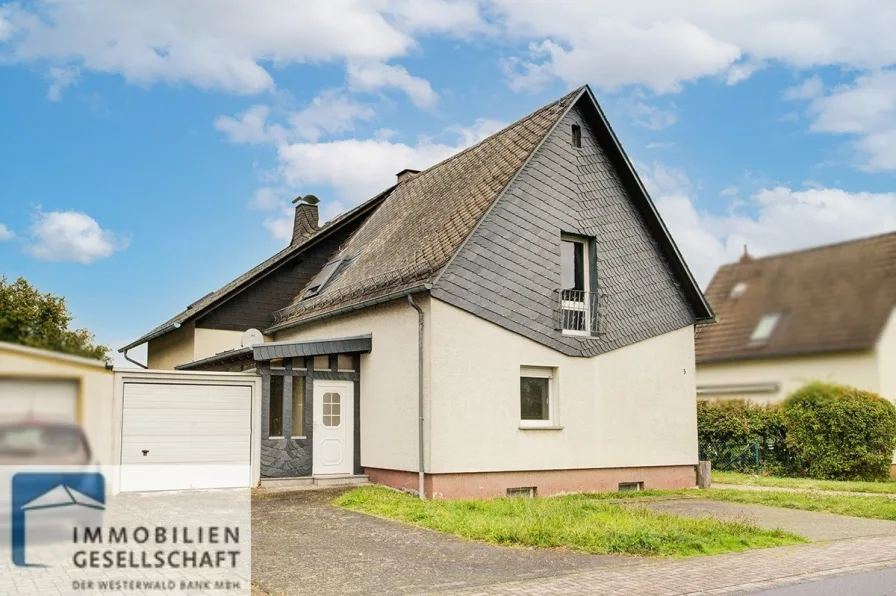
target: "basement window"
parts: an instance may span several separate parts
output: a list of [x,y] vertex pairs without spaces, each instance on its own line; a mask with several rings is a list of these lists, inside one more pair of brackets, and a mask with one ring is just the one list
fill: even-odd
[[513,498],[534,498],[536,495],[536,487],[516,487],[512,488],[508,488],[506,491],[506,496]]
[[780,313],[771,313],[763,315],[749,339],[749,344],[761,344],[766,342],[773,332],[780,319]]
[[572,124],[572,143],[575,148],[582,148],[581,131],[581,127],[576,124]]
[[333,276],[343,261],[342,256],[327,263],[315,277],[306,289],[303,296],[303,300],[319,295],[323,289]]
[[618,492],[632,492],[639,491],[643,490],[644,486],[644,482],[625,482],[623,483],[619,483],[618,488]]

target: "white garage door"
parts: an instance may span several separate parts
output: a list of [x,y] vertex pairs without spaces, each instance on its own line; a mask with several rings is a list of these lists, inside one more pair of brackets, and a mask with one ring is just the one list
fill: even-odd
[[251,422],[252,388],[248,386],[192,384],[125,383],[123,394],[120,491],[175,490],[194,488],[216,488],[249,487],[251,483]]
[[77,422],[77,383],[73,381],[43,380],[34,379],[0,379],[0,416],[4,419],[16,419],[30,417],[37,419],[70,422]]

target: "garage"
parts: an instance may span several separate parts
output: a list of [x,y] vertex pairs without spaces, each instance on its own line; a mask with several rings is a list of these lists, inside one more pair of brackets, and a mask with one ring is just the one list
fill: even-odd
[[253,414],[257,377],[242,375],[217,377],[208,374],[200,376],[183,373],[148,377],[131,372],[130,377],[122,379],[120,386],[121,419],[119,491],[148,491],[253,487],[252,444]]
[[26,379],[0,379],[0,411],[5,419],[19,419],[30,418],[42,420],[74,423],[78,422],[78,382],[71,380]]

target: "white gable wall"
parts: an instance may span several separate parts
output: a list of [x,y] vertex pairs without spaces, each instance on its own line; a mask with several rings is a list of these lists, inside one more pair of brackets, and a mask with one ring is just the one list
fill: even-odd
[[[676,465],[696,465],[697,455],[693,327],[689,326],[593,358],[570,357],[440,301],[431,300],[431,390],[432,416],[430,434],[432,456],[427,472],[438,473]],[[520,430],[520,366],[556,367],[560,430]]]
[[896,308],[894,308],[884,329],[878,341],[876,350],[880,381],[880,394],[896,403]]

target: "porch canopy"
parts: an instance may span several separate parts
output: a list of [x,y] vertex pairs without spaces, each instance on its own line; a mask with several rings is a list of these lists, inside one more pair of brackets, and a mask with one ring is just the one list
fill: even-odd
[[267,362],[278,359],[299,358],[319,356],[358,354],[371,352],[372,346],[372,336],[368,335],[328,339],[263,343],[252,346],[226,351],[213,356],[176,366],[176,370],[226,370],[252,368],[258,362]]

